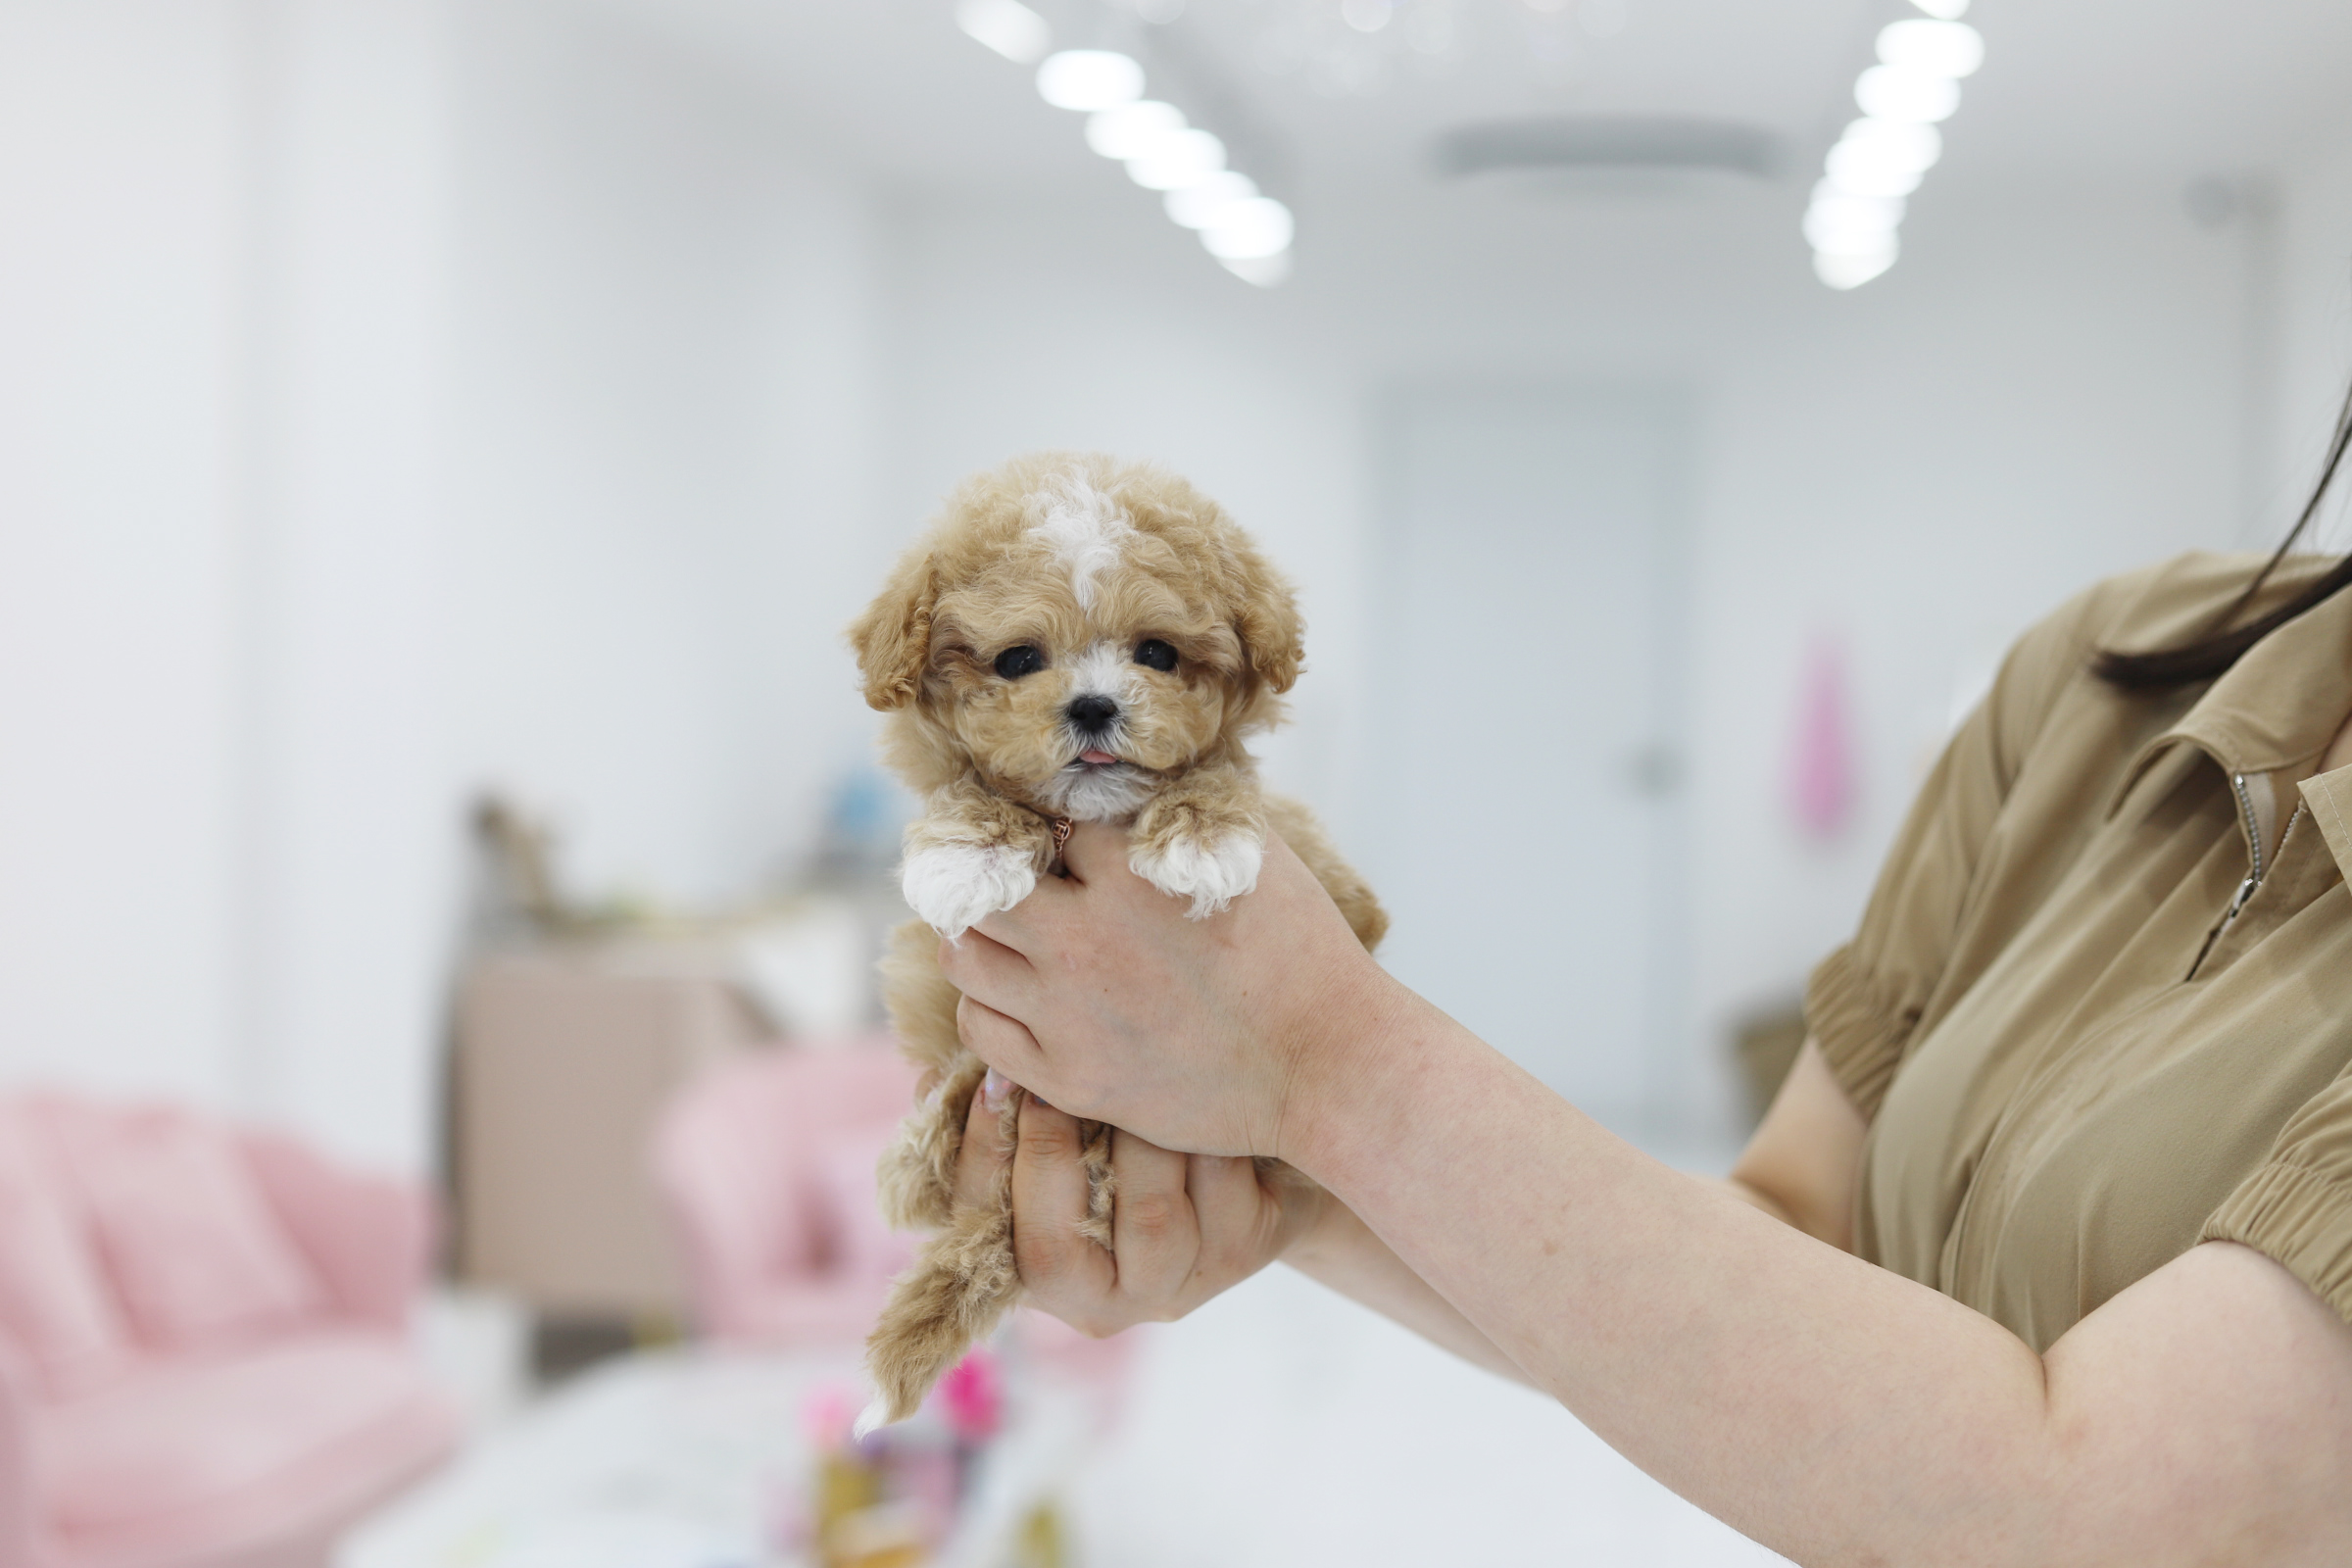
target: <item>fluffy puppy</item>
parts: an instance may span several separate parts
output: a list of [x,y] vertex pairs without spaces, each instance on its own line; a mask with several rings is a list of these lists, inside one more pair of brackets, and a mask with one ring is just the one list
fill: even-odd
[[[1245,737],[1277,723],[1303,658],[1294,592],[1216,503],[1167,471],[1096,455],[1036,454],[965,481],[851,631],[869,706],[889,713],[884,756],[924,802],[906,834],[902,888],[918,920],[899,929],[883,965],[886,1004],[905,1051],[926,1070],[923,1095],[880,1167],[883,1209],[894,1224],[936,1232],[895,1291],[868,1344],[868,1364],[891,1421],[910,1415],[934,1381],[1017,1299],[1008,1171],[981,1205],[955,1210],[952,1178],[971,1099],[986,1069],[958,1041],[956,992],[937,969],[935,933],[956,938],[983,916],[1017,905],[1055,864],[1072,821],[1126,823],[1133,871],[1205,919],[1254,888],[1270,824],[1314,871],[1368,949],[1387,921],[1366,884],[1341,860],[1304,808],[1260,794]],[[1108,1127],[1082,1123],[1090,1193],[1089,1236],[1107,1248],[1112,1200]],[[1010,1137],[1019,1100],[1007,1096],[999,1126]],[[1266,1161],[1268,1180],[1303,1180]]]

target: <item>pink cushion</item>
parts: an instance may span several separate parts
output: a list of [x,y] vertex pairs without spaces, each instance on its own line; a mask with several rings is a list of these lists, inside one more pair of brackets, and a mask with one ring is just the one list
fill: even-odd
[[0,1332],[49,1393],[60,1394],[96,1385],[120,1365],[125,1349],[123,1329],[110,1299],[86,1232],[49,1154],[46,1137],[35,1119],[12,1105],[0,1104]]
[[47,1514],[69,1545],[126,1547],[142,1540],[192,1540],[279,1530],[358,1487],[371,1487],[445,1453],[456,1429],[451,1409],[395,1341],[367,1333],[309,1334],[235,1356],[152,1364],[106,1391],[53,1407],[43,1430]]
[[318,1279],[330,1316],[401,1333],[407,1328],[414,1298],[430,1267],[437,1228],[435,1207],[425,1192],[415,1184],[348,1170],[325,1159],[304,1142],[277,1132],[248,1131],[236,1139],[244,1164],[278,1222]]
[[[883,1297],[873,1280],[899,1265],[882,1251],[892,1245],[878,1229],[873,1167],[889,1128],[911,1104],[917,1071],[880,1036],[827,1052],[793,1048],[748,1054],[698,1077],[663,1109],[652,1153],[656,1175],[678,1225],[698,1316],[705,1330],[722,1339],[777,1343],[854,1338],[869,1323]],[[848,1281],[838,1272],[844,1254],[855,1252],[868,1275]]]
[[320,1309],[323,1292],[264,1199],[230,1136],[185,1111],[159,1105],[115,1110],[59,1101],[49,1106],[48,1122],[72,1176],[120,1299],[141,1341],[161,1350],[181,1351],[234,1345],[284,1329]]

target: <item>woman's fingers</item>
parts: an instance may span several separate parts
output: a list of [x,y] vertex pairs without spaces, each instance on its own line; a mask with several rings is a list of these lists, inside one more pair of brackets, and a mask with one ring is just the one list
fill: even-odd
[[1253,1161],[1247,1156],[1194,1155],[1189,1157],[1188,1188],[1201,1237],[1199,1264],[1214,1290],[1251,1273],[1262,1261],[1267,1199],[1259,1184]]
[[1140,1316],[1168,1316],[1191,1274],[1200,1251],[1201,1233],[1186,1191],[1187,1158],[1121,1130],[1112,1134],[1112,1168],[1115,1175],[1113,1244],[1118,1294]]
[[1026,1095],[1019,1112],[1018,1136],[1012,1181],[1015,1258],[1023,1283],[1047,1309],[1083,1329],[1099,1325],[1116,1281],[1112,1258],[1078,1230],[1087,1216],[1089,1194],[1078,1120],[1067,1113]]
[[964,1046],[992,1067],[1015,1082],[1029,1081],[1044,1058],[1036,1041],[1025,1025],[1001,1013],[967,994],[957,1002],[956,1018],[959,1038]]
[[1035,972],[1028,959],[1018,950],[977,925],[956,938],[941,938],[936,955],[943,974],[960,991],[977,994],[994,1001],[1008,1002],[1034,988]]
[[[955,1171],[954,1201],[960,1208],[987,1203],[996,1179],[1013,1153],[1011,1143],[999,1135],[1000,1109],[1004,1096],[1012,1092],[1012,1085],[992,1070],[989,1083],[971,1097]],[[995,1098],[989,1092],[991,1086],[1002,1086]]]

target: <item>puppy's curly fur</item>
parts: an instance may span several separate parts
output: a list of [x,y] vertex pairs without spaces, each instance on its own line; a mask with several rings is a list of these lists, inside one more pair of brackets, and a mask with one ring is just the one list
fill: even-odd
[[[883,966],[886,1002],[904,1050],[926,1070],[922,1097],[880,1167],[883,1209],[893,1224],[936,1232],[895,1291],[868,1344],[868,1363],[891,1420],[903,1419],[972,1341],[987,1334],[1018,1297],[1008,1170],[983,1203],[956,1210],[952,1181],[966,1116],[986,1069],[958,1041],[956,991],[937,969],[935,932],[952,937],[1025,897],[1054,865],[1055,818],[1126,823],[1132,870],[1204,919],[1254,888],[1269,826],[1312,868],[1367,949],[1379,941],[1387,919],[1364,881],[1341,860],[1304,807],[1260,794],[1245,737],[1275,724],[1302,663],[1301,623],[1292,590],[1218,505],[1168,471],[1095,454],[1029,455],[963,483],[851,632],[869,705],[890,714],[884,755],[925,804],[906,833],[902,885],[919,919],[899,929]],[[1107,1248],[1113,1200],[1107,1125],[1082,1123],[1090,1200],[1085,1234]],[[1020,1102],[1007,1096],[999,1127],[1009,1138]],[[1266,1161],[1267,1180],[1303,1180]]]

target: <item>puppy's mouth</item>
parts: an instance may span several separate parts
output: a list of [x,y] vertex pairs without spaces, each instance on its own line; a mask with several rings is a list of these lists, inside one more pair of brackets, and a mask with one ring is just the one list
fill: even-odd
[[1102,742],[1112,738],[1100,736],[1070,741],[1080,749],[1039,791],[1040,802],[1052,810],[1081,820],[1113,820],[1132,814],[1149,797],[1158,781],[1154,771],[1104,747]]

